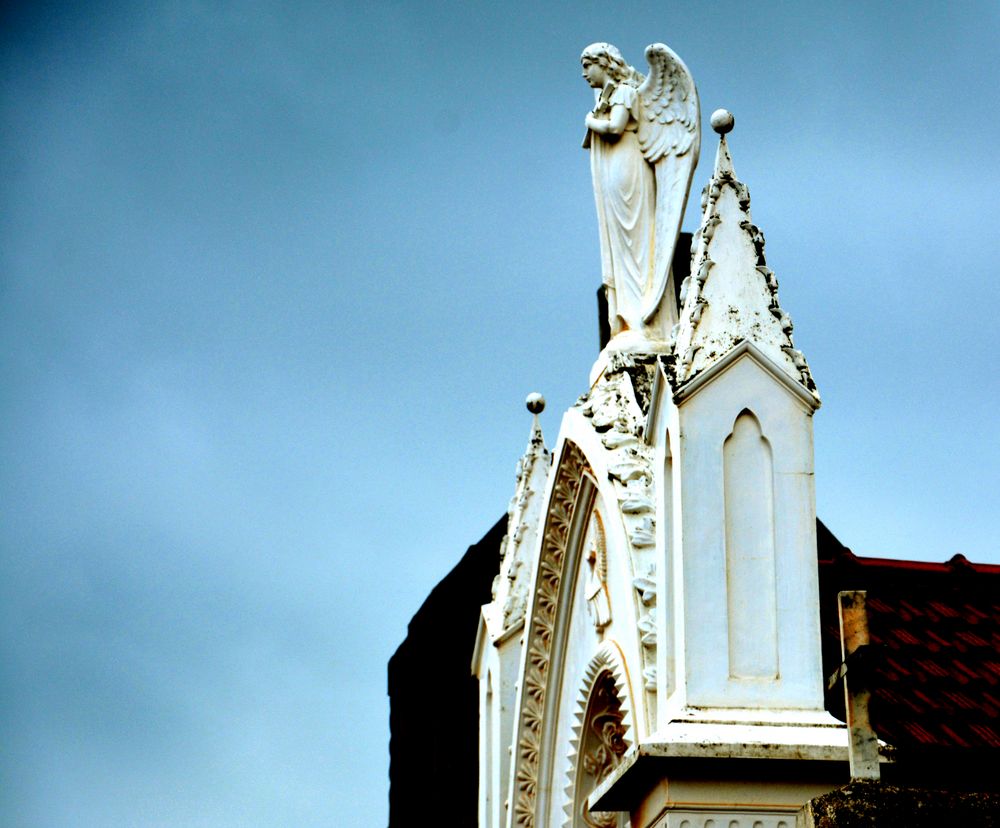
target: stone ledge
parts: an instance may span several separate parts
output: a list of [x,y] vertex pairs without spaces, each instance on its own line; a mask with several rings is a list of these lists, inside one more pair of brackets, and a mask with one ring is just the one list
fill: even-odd
[[1000,794],[953,792],[892,786],[876,781],[855,781],[844,787],[813,799],[802,808],[797,816],[796,828],[901,828],[939,828],[944,825],[965,828],[994,828],[1000,825]]
[[646,743],[635,746],[623,757],[623,761],[588,797],[588,808],[599,811],[628,810],[661,780],[679,772],[688,775],[724,778],[738,776],[770,779],[781,776],[793,779],[815,775],[846,779],[848,770],[847,749],[841,746],[808,744],[675,742],[671,743]]

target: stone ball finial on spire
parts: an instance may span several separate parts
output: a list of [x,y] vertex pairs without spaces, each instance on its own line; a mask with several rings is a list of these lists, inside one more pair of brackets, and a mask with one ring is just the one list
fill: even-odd
[[533,414],[536,415],[540,414],[545,408],[545,399],[540,393],[532,392],[526,397],[525,404],[528,411]]
[[710,123],[714,131],[720,135],[724,135],[728,133],[733,129],[735,122],[734,116],[727,109],[717,109],[712,114],[710,118]]

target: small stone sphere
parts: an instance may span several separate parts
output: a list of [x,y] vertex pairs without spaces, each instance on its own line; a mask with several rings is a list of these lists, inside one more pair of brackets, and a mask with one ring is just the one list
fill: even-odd
[[724,135],[733,129],[735,121],[734,117],[728,110],[722,109],[718,109],[711,114],[710,121],[712,127],[719,135]]
[[544,410],[545,404],[545,400],[543,396],[537,392],[533,392],[528,395],[525,401],[526,406],[529,412],[533,414],[539,414]]

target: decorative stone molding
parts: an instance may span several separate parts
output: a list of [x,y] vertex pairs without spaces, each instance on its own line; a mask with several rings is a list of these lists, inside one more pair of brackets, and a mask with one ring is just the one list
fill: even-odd
[[585,474],[593,474],[584,454],[574,443],[567,441],[555,472],[541,543],[534,599],[531,616],[526,625],[525,638],[526,649],[514,748],[515,773],[513,786],[512,825],[530,828],[534,826],[541,756],[541,741],[554,628],[564,561],[570,539],[570,531]]
[[567,774],[566,799],[564,828],[609,828],[618,824],[618,815],[614,813],[589,813],[586,804],[587,796],[620,762],[630,744],[634,743],[636,733],[631,702],[631,692],[623,656],[616,642],[605,641],[589,662],[580,686],[580,691],[576,700]]
[[493,640],[501,638],[509,631],[519,626],[523,621],[527,605],[533,566],[533,554],[547,477],[550,470],[552,457],[545,444],[537,414],[544,408],[544,401],[540,395],[534,394],[528,397],[528,408],[535,415],[527,448],[517,465],[515,492],[509,504],[507,533],[501,543],[499,572],[493,582],[492,602],[483,608]]
[[655,523],[653,450],[643,439],[646,419],[651,405],[657,358],[656,354],[639,354],[624,352],[609,352],[604,370],[591,389],[578,403],[582,414],[589,419],[609,454],[608,465],[610,479],[614,485],[629,547],[633,585],[637,593],[636,604],[640,609],[636,622],[641,632],[644,688],[650,695],[650,710],[655,702],[656,681],[656,588]]
[[668,812],[663,820],[657,824],[657,828],[795,828],[796,818],[794,813],[759,812],[747,811],[703,812],[681,810]]

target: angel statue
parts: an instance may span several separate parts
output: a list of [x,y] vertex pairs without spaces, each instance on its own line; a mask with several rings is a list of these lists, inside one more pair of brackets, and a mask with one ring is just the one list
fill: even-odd
[[586,117],[587,134],[583,146],[589,148],[600,233],[603,281],[607,288],[612,347],[633,350],[666,342],[678,315],[671,271],[671,263],[700,147],[700,108],[696,89],[688,68],[672,50],[657,42],[644,51],[651,71],[645,78],[624,60],[619,50],[609,43],[593,43],[581,55],[584,79],[595,89],[596,106]]

